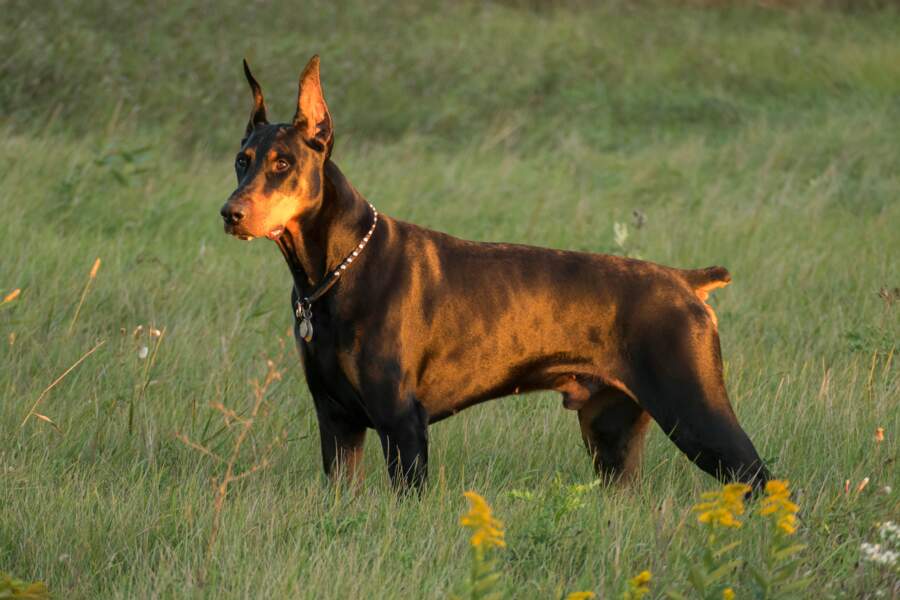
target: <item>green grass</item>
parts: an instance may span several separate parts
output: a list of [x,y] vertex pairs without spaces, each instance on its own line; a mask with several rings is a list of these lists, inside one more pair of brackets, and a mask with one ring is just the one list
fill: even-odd
[[[688,512],[701,491],[715,486],[654,428],[640,481],[630,489],[594,488],[583,506],[549,521],[546,509],[567,486],[594,478],[573,416],[552,393],[505,399],[471,409],[431,428],[431,484],[421,498],[397,498],[390,490],[375,435],[366,446],[367,483],[356,496],[331,487],[321,473],[315,417],[290,337],[289,276],[275,247],[265,241],[245,245],[223,236],[217,211],[234,186],[231,162],[251,105],[239,61],[246,54],[277,118],[292,116],[297,76],[311,53],[322,53],[324,85],[338,133],[334,158],[362,194],[392,216],[465,237],[632,255],[681,267],[727,265],[735,283],[714,295],[731,398],[741,421],[776,475],[790,479],[802,508],[803,572],[812,573],[816,598],[862,597],[897,583],[859,563],[859,542],[872,539],[875,522],[900,518],[900,382],[896,364],[900,303],[881,300],[878,289],[900,286],[900,175],[897,158],[900,120],[900,13],[893,11],[693,9],[648,2],[459,4],[436,11],[401,3],[279,5],[233,1],[157,8],[101,3],[5,4],[0,34],[0,215],[0,294],[21,287],[21,296],[0,309],[0,571],[47,583],[57,598],[242,597],[444,597],[461,591],[468,567],[466,536],[457,524],[466,488],[480,491],[507,525],[508,549],[501,553],[504,589],[511,598],[550,598],[580,588],[615,598],[629,577],[646,568],[654,573],[654,589],[687,589],[686,568],[696,557]],[[211,401],[245,410],[253,401],[248,379],[263,376],[266,358],[277,358],[283,371],[240,461],[248,467],[274,434],[287,433],[269,468],[232,487],[205,583],[201,584],[217,466],[174,438],[179,431],[223,451],[230,443]],[[137,400],[147,365],[131,332],[140,323],[166,329],[145,393]],[[46,395],[37,410],[59,425],[23,419],[46,386],[100,340],[106,343]],[[67,332],[95,256],[104,261],[71,334]],[[844,481],[871,478],[865,491],[844,495]],[[616,221],[630,226],[624,249],[613,241]],[[517,501],[511,490],[533,490],[542,502]],[[648,216],[640,230],[631,221],[635,208]],[[872,440],[878,426],[887,430],[883,444]]]

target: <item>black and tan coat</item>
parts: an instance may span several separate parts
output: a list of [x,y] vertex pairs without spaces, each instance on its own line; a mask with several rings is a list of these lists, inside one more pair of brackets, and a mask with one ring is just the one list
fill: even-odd
[[724,383],[716,316],[705,301],[709,292],[730,282],[725,268],[683,270],[620,257],[506,244],[469,242],[382,215],[363,250],[354,255],[373,223],[374,211],[332,162],[333,126],[320,85],[318,57],[313,58],[301,76],[297,112],[290,124],[269,124],[261,90],[247,68],[255,105],[236,162],[238,186],[222,209],[226,231],[240,238],[269,237],[280,247],[293,277],[292,307],[315,290],[348,256],[353,259],[334,286],[311,306],[312,339],[296,338],[320,426],[322,453],[326,472],[358,473],[365,431],[372,428],[379,434],[392,477],[399,483],[418,485],[426,476],[428,425],[482,401],[533,390],[561,391],[564,407],[577,412],[582,436],[599,474],[628,479],[638,466],[644,433],[652,418],[682,451],[704,471],[725,479],[736,478],[759,486],[768,478],[764,465],[732,411]]

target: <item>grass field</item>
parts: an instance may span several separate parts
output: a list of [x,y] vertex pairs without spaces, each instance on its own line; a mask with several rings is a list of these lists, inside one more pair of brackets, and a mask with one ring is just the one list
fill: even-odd
[[[335,160],[358,189],[384,213],[463,237],[631,255],[684,268],[725,264],[735,282],[714,295],[731,398],[742,423],[776,476],[789,479],[800,506],[801,575],[814,578],[803,598],[900,597],[897,574],[860,561],[860,543],[875,539],[877,522],[900,519],[900,380],[897,365],[900,302],[890,291],[900,284],[900,12],[892,10],[693,8],[661,3],[458,3],[428,10],[412,2],[306,3],[302,6],[229,0],[157,7],[160,3],[4,3],[0,37],[0,215],[0,296],[22,289],[0,312],[0,571],[46,583],[56,598],[444,598],[463,593],[469,566],[467,535],[458,525],[466,489],[481,492],[507,526],[507,548],[497,553],[505,596],[553,599],[577,589],[619,598],[627,579],[645,568],[653,572],[652,598],[669,589],[689,592],[688,567],[699,559],[698,535],[690,507],[716,482],[698,470],[654,427],[640,480],[630,489],[595,487],[571,503],[574,486],[594,480],[573,416],[553,393],[514,397],[478,406],[431,428],[431,484],[420,498],[399,498],[391,493],[376,436],[368,436],[365,487],[355,494],[328,484],[321,472],[315,416],[290,337],[289,274],[273,243],[242,244],[222,234],[218,209],[234,187],[232,162],[251,104],[239,63],[247,55],[266,93],[271,115],[286,121],[293,113],[298,73],[312,53],[322,54],[323,83],[336,126]],[[275,435],[285,435],[267,467],[233,485],[223,507],[221,531],[207,563],[217,464],[176,439],[177,432],[226,453],[234,439],[211,402],[246,411],[253,401],[250,379],[265,375],[266,359],[275,360],[284,377],[274,384],[238,460],[239,469],[252,466]],[[741,552],[752,557],[765,546],[760,528],[747,526]],[[739,597],[760,597],[743,568],[730,578]],[[45,388],[99,342],[101,346],[44,395]],[[95,257],[103,261],[78,307]]]

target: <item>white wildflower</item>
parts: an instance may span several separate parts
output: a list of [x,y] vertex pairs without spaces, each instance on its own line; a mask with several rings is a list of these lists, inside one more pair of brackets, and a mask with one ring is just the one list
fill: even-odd
[[891,542],[900,545],[900,526],[891,521],[883,522],[879,529],[879,534],[881,539],[886,542]]
[[624,249],[627,240],[629,235],[627,224],[618,222],[614,222],[614,241],[620,248]]
[[146,359],[149,353],[149,348],[145,345],[143,345],[139,348],[138,353],[138,357],[141,359]]
[[893,551],[879,544],[871,544],[863,542],[860,547],[862,554],[862,558],[867,561],[887,566],[893,566],[900,557],[900,552]]

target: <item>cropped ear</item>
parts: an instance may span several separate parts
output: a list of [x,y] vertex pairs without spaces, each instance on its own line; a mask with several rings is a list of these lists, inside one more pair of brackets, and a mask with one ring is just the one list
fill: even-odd
[[330,155],[333,142],[333,123],[324,99],[319,73],[319,56],[315,55],[310,60],[300,77],[297,108],[293,121],[293,125],[304,138],[307,144],[325,152],[326,158]]
[[245,133],[245,138],[249,136],[257,125],[268,123],[266,113],[266,108],[264,98],[260,86],[251,73],[249,66],[245,58],[243,64],[244,72],[251,89],[253,96],[254,104]]

